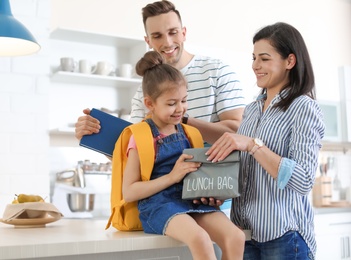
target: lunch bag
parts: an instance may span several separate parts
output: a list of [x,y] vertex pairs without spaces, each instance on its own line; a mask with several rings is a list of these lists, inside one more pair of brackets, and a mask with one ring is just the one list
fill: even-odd
[[[149,181],[153,169],[155,158],[155,153],[152,133],[149,125],[145,122],[135,124],[131,125],[125,128],[116,142],[112,160],[111,194],[110,202],[111,204],[111,214],[106,227],[107,230],[111,224],[118,230],[123,231],[143,230],[139,217],[139,214],[137,206],[138,201],[132,202],[124,202],[122,191],[123,175],[127,160],[127,149],[131,135],[133,135],[138,148],[138,152],[140,160],[141,176],[142,181]],[[199,131],[195,128],[188,125],[182,124],[184,130],[190,142],[192,147],[203,147],[203,140]]]
[[184,149],[183,153],[193,155],[193,158],[185,161],[201,162],[201,166],[195,171],[190,173],[184,178],[183,182],[182,199],[187,199],[212,198],[223,200],[240,196],[239,186],[238,181],[239,177],[240,159],[240,151],[234,151],[223,160],[215,163],[207,160],[207,156],[205,154],[209,148],[206,148],[200,148]]

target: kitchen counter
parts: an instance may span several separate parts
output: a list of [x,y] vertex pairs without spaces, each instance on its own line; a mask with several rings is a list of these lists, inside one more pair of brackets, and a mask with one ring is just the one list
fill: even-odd
[[[166,257],[170,260],[177,259],[191,259],[190,253],[187,247],[182,243],[171,238],[165,236],[146,234],[142,231],[138,232],[121,232],[112,227],[107,230],[105,228],[107,221],[106,219],[67,219],[63,218],[55,222],[47,224],[46,227],[38,228],[15,228],[14,226],[0,223],[0,259],[24,259],[59,260],[59,259],[90,260],[96,259],[103,260],[117,259],[121,260],[144,259],[161,259]],[[351,212],[351,207],[325,207],[321,208],[314,208],[316,215],[322,214]]]
[[190,253],[187,247],[183,244],[171,238],[165,236],[145,234],[144,232],[121,232],[112,227],[105,231],[106,220],[80,219],[61,219],[56,222],[48,224],[44,227],[40,228],[16,228],[11,225],[0,223],[0,259],[48,259],[52,260],[57,259],[97,259],[101,260],[106,259],[159,259],[155,257],[175,256],[167,259],[191,259]]
[[314,207],[314,211],[315,215],[319,214],[323,214],[340,213],[346,213],[351,212],[351,208],[350,206],[344,207],[330,207],[326,206],[324,207]]

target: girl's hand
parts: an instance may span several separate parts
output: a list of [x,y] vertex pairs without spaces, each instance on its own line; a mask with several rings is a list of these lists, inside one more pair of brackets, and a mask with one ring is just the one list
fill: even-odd
[[176,162],[172,170],[169,174],[169,175],[172,179],[174,183],[178,183],[183,180],[183,179],[188,173],[196,171],[201,165],[201,163],[197,162],[187,162],[184,160],[188,159],[192,159],[193,157],[192,155],[182,154]]
[[201,204],[213,206],[217,206],[217,207],[221,206],[224,202],[224,200],[220,200],[213,198],[202,198],[199,200],[193,200],[193,203],[196,204]]

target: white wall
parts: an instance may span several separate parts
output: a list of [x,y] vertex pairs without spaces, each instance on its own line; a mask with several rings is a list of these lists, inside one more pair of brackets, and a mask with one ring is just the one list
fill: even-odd
[[[56,161],[49,154],[49,107],[50,90],[49,69],[50,63],[49,30],[59,26],[93,31],[103,33],[123,35],[142,39],[144,33],[141,18],[141,7],[152,1],[140,0],[136,1],[108,0],[11,0],[13,15],[26,25],[41,44],[42,48],[38,54],[26,57],[8,58],[0,57],[0,113],[1,117],[0,140],[0,217],[7,203],[11,201],[14,193],[36,193],[44,195],[49,193],[49,172],[51,168],[50,161]],[[244,86],[253,89],[251,67],[252,37],[256,30],[265,25],[278,21],[289,22],[298,28],[304,36],[310,51],[313,63],[316,71],[317,87],[321,98],[339,99],[337,68],[343,65],[351,65],[351,4],[350,0],[301,1],[259,0],[236,1],[224,0],[175,0],[173,1],[181,12],[184,24],[188,29],[187,41],[188,47],[197,46],[197,49],[208,50],[214,55],[223,56],[223,49],[230,53],[229,58],[239,73],[243,75]],[[69,157],[83,159],[85,155],[70,151]],[[78,115],[85,106],[75,110],[71,112]],[[222,48],[221,54],[215,52]],[[55,167],[65,167],[63,164]]]
[[[252,50],[252,35],[261,27],[279,21],[291,23],[302,33],[308,46],[313,64],[315,69],[318,99],[326,99],[339,100],[338,77],[338,66],[351,65],[351,0],[325,0],[321,1],[315,0],[306,1],[302,0],[291,1],[271,0],[262,1],[258,0],[237,1],[223,0],[193,0],[189,1],[181,0],[172,1],[180,11],[185,25],[188,31],[187,38],[188,45],[194,45],[214,49],[226,49],[232,53],[238,61],[232,61],[233,65],[240,64],[235,68],[242,76],[247,88],[252,88],[251,56]],[[68,1],[52,0],[53,7],[52,22],[51,27],[61,26],[136,37],[144,37],[144,32],[141,17],[141,8],[152,1],[142,0],[135,1],[111,0],[72,0]]]
[[14,194],[25,193],[33,193],[40,194],[44,197],[49,195],[49,159],[48,116],[49,90],[50,84],[48,75],[49,71],[49,59],[48,42],[50,14],[50,0],[15,0],[10,2],[13,15],[29,29],[40,44],[42,48],[38,54],[30,56],[12,58],[6,57],[0,57],[0,115],[1,119],[0,130],[0,219],[6,205],[13,200]]

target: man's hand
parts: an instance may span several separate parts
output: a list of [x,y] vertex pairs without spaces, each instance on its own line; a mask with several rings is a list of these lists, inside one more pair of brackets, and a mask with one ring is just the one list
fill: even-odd
[[90,109],[87,108],[83,110],[83,112],[85,115],[78,118],[78,120],[75,125],[75,137],[79,140],[85,135],[90,135],[94,133],[98,133],[99,132],[101,127],[100,124],[99,120],[96,119],[91,116],[90,115]]

